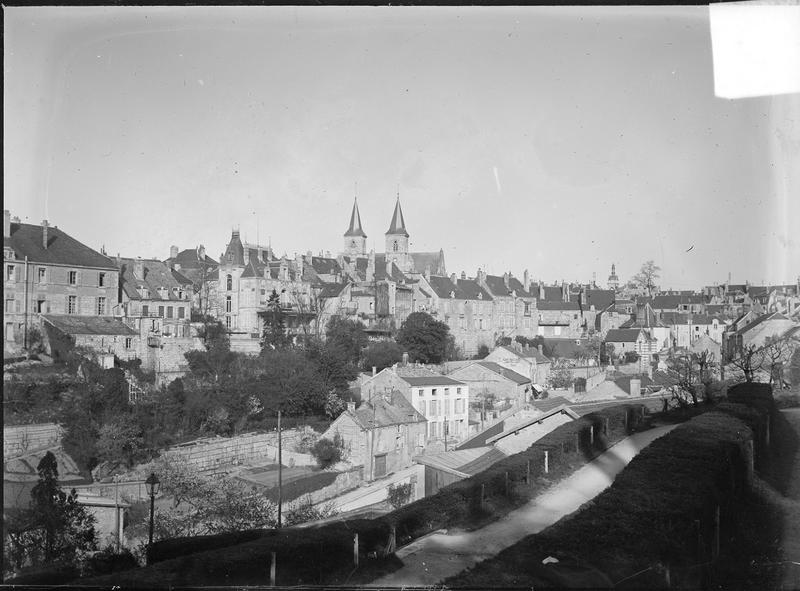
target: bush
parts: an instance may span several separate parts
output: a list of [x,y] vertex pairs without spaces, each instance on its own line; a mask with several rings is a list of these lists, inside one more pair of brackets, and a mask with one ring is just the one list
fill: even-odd
[[118,551],[112,546],[108,546],[87,560],[85,567],[86,571],[85,574],[90,576],[110,574],[132,569],[139,566],[138,562],[129,549],[123,548]]
[[343,456],[343,442],[340,435],[336,434],[333,440],[322,438],[317,441],[311,449],[311,453],[315,458],[319,466],[324,469],[341,461]]
[[634,351],[626,351],[624,355],[624,359],[625,363],[634,363],[638,361],[639,359],[639,355]]
[[395,484],[390,485],[388,491],[388,499],[390,504],[394,509],[398,509],[409,502],[413,493],[413,485],[410,481],[409,483],[399,484],[395,485]]

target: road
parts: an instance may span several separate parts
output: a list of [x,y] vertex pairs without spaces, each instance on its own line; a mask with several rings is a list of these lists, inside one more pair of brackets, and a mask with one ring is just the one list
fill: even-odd
[[640,450],[675,427],[671,425],[654,428],[631,436],[621,441],[582,468],[498,521],[478,530],[453,534],[435,533],[419,539],[398,550],[396,554],[405,565],[391,574],[371,582],[368,586],[389,587],[416,586],[432,586],[496,554],[527,536],[543,530],[596,496],[611,484],[616,476]]

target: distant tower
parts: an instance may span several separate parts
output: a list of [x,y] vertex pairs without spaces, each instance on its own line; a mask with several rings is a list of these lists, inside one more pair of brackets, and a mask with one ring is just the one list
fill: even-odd
[[361,222],[360,215],[356,198],[354,202],[351,218],[348,230],[344,234],[344,254],[347,256],[366,256],[366,240],[367,236],[363,230]]
[[406,229],[398,192],[397,200],[389,228],[385,235],[386,241],[386,260],[395,262],[401,270],[406,270],[408,266],[408,247],[409,235]]
[[615,266],[613,262],[611,268],[611,273],[608,278],[608,285],[609,289],[616,291],[619,285],[619,279],[616,273]]

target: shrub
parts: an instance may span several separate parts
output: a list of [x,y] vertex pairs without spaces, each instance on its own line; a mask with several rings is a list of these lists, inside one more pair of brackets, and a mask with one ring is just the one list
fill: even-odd
[[626,351],[624,355],[624,359],[625,363],[634,363],[638,361],[639,359],[639,355],[634,351]]
[[395,485],[395,484],[390,485],[388,491],[388,499],[391,506],[395,509],[397,509],[407,504],[411,499],[413,492],[413,485],[410,481],[409,483],[399,484]]
[[322,438],[317,441],[311,449],[311,453],[315,458],[319,466],[324,469],[341,461],[343,456],[343,442],[341,436],[337,434],[333,440]]

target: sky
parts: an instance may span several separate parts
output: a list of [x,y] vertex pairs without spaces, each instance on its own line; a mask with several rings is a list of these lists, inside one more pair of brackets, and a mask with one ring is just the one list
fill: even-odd
[[533,279],[606,282],[612,262],[625,282],[650,258],[661,267],[661,286],[685,290],[723,282],[791,283],[800,273],[800,94],[729,99],[715,97],[708,6],[673,7],[4,7],[4,208],[30,224],[47,220],[91,247],[127,257],[168,258],[171,244],[190,249],[202,243],[214,259],[223,251],[235,227],[248,242],[270,243],[277,254],[340,252],[356,194],[369,247],[381,253],[398,191],[413,251],[444,251],[448,272],[530,273]]

